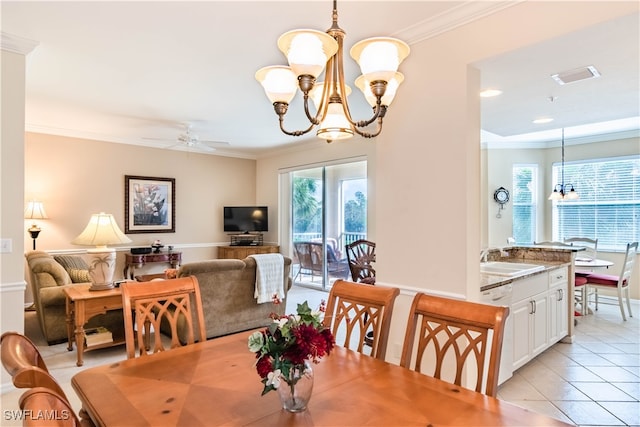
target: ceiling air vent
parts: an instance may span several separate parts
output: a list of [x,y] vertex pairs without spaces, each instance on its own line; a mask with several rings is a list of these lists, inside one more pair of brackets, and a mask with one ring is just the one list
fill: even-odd
[[599,73],[594,66],[588,66],[559,73],[551,76],[558,84],[562,85],[578,81],[599,77],[601,73]]

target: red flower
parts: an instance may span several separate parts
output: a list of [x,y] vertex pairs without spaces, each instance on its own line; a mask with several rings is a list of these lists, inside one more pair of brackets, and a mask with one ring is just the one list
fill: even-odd
[[272,371],[272,361],[270,356],[266,355],[260,357],[256,364],[256,368],[257,372],[261,378],[266,378],[268,374]]

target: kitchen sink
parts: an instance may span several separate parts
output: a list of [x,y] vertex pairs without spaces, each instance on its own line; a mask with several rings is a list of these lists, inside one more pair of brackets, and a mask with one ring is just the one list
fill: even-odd
[[512,277],[525,275],[544,270],[546,268],[542,265],[531,264],[523,263],[501,262],[487,262],[479,264],[481,273],[500,276]]

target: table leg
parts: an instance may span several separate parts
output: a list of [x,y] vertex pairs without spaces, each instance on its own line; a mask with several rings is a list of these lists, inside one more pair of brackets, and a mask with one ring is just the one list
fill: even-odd
[[84,340],[85,330],[84,332],[85,314],[85,310],[84,301],[80,300],[75,302],[74,318],[75,320],[75,336],[77,355],[77,366],[82,366],[83,364]]
[[73,322],[74,318],[73,311],[73,303],[67,295],[65,303],[66,317],[67,334],[68,342],[67,350],[72,352],[73,346],[73,334],[74,328]]

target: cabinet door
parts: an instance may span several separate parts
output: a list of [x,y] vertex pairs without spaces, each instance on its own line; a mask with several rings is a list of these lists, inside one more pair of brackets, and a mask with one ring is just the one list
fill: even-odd
[[545,350],[548,345],[548,319],[549,315],[548,292],[544,292],[533,297],[534,307],[532,326],[532,346],[531,351],[533,357]]
[[558,285],[550,290],[548,295],[549,313],[549,344],[554,344],[566,336],[568,332],[568,304],[566,296],[566,286]]
[[513,370],[517,369],[529,361],[531,352],[531,327],[533,306],[531,300],[526,299],[512,305],[510,316],[513,322]]

